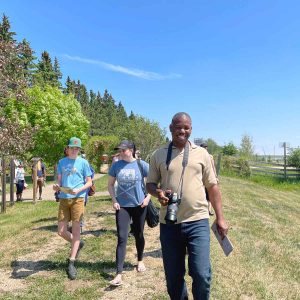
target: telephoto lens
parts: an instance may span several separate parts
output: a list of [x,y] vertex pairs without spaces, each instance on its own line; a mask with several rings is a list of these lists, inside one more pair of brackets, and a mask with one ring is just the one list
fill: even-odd
[[169,198],[166,215],[165,218],[166,224],[175,224],[177,221],[177,215],[178,207],[179,203],[177,193],[171,193],[166,196]]

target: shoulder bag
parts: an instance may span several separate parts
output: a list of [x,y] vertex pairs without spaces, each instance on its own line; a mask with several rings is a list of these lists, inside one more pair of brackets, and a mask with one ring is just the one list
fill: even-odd
[[[156,227],[159,223],[159,212],[158,208],[154,205],[151,199],[150,200],[147,207],[146,219],[147,225],[151,228],[152,228]],[[141,185],[142,183],[142,189],[144,193],[145,197],[147,194],[144,181],[144,175],[140,160],[138,159],[137,158],[137,163],[141,174],[142,176]]]

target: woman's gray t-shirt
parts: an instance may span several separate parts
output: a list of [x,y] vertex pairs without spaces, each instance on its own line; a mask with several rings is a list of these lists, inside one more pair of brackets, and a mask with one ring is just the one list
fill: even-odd
[[138,164],[137,160],[131,162],[127,162],[123,160],[119,160],[112,165],[109,171],[109,175],[116,178],[118,184],[116,192],[116,198],[121,207],[135,207],[141,205],[145,197],[144,193],[142,189],[142,182],[143,178],[148,176],[149,168],[149,164],[144,161],[140,160],[141,165],[143,172],[143,176],[141,174]]

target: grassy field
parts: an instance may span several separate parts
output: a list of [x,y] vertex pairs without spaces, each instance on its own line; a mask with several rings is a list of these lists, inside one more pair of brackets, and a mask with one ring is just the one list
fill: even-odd
[[[42,201],[34,205],[30,203],[18,203],[12,207],[8,207],[6,214],[0,216],[0,299],[150,299],[167,299],[164,284],[164,275],[158,247],[158,228],[146,231],[147,255],[147,274],[130,280],[134,273],[135,252],[133,239],[129,239],[126,263],[127,284],[115,291],[109,290],[107,282],[114,276],[116,236],[114,215],[112,211],[109,197],[94,197],[89,200],[86,214],[87,230],[83,235],[86,245],[78,263],[78,279],[71,282],[65,276],[65,262],[69,248],[56,234],[56,225],[57,203],[53,201]],[[229,236],[235,247],[234,252],[229,257],[225,257],[213,235],[211,237],[211,253],[213,276],[211,299],[221,300],[236,299],[300,299],[300,218],[300,197],[299,190],[282,191],[236,178],[221,177],[221,186],[225,216],[230,226]],[[106,177],[97,180],[97,191],[106,189]],[[187,275],[187,281],[190,289],[191,281]],[[129,293],[135,291],[134,297]]]

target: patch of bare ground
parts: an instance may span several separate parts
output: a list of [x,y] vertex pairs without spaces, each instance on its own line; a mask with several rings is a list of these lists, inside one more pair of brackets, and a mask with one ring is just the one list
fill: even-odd
[[65,242],[55,234],[53,234],[46,244],[36,250],[19,257],[12,263],[12,270],[6,270],[0,269],[0,291],[11,292],[20,291],[26,289],[27,285],[25,278],[29,276],[37,275],[46,277],[51,275],[53,272],[44,270],[44,262],[51,254],[56,252],[58,249],[62,248]]
[[[131,299],[135,300],[146,299],[153,299],[153,294],[161,293],[166,294],[165,280],[164,276],[159,239],[159,227],[153,228],[149,228],[146,224],[145,229],[145,236],[146,242],[144,256],[144,262],[147,269],[145,272],[137,272],[136,268],[125,268],[123,276],[123,285],[116,288],[111,287],[107,281],[107,287],[99,288],[99,299]],[[30,283],[25,278],[36,275],[45,277],[56,276],[54,271],[45,270],[45,263],[51,255],[66,246],[67,242],[60,238],[57,234],[53,233],[46,244],[44,244],[34,251],[26,254],[19,257],[13,262],[11,270],[0,269],[0,295],[4,292],[10,292],[16,295],[21,292],[24,292]],[[100,228],[103,220],[104,216],[89,216],[86,220],[83,234],[87,237]],[[87,287],[90,283],[91,287],[94,283],[81,280],[68,281],[66,277],[65,286],[65,291],[74,291],[82,287]],[[136,254],[136,250],[134,246],[127,246],[126,261],[136,266],[137,261]],[[103,214],[113,214],[113,211],[107,209]],[[107,270],[113,277],[115,270]]]

